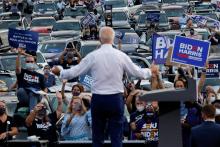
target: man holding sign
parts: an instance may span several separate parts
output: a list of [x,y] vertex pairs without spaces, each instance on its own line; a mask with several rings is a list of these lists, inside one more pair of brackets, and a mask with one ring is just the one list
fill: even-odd
[[[45,83],[44,80],[44,76],[36,71],[38,67],[37,65],[34,57],[30,55],[25,54],[23,49],[19,48],[18,51],[18,55],[16,59],[16,70],[17,82],[18,88],[17,95],[19,102],[18,107],[27,106],[29,105],[29,109],[30,111],[33,110],[33,109],[37,103],[41,101],[41,97],[39,93],[38,92],[42,90],[46,91]],[[20,57],[21,55],[25,55],[26,57],[25,62],[25,68],[21,68],[21,61]]]

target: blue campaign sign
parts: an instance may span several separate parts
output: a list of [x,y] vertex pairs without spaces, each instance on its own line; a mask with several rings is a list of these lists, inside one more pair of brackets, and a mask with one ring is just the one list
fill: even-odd
[[[219,78],[220,77],[219,72],[220,74],[220,60],[216,60],[218,61],[209,61],[209,64],[207,69],[206,70],[206,78]],[[198,69],[198,77],[200,78],[201,77],[202,69]]]
[[168,48],[170,47],[171,43],[170,39],[167,38],[169,37],[159,35],[157,34],[153,34],[152,37],[152,55],[153,61],[157,64],[164,64],[166,61],[166,59],[168,55]]
[[80,83],[89,88],[90,90],[93,82],[93,79],[90,74],[88,74],[80,76]]
[[29,51],[35,51],[37,50],[38,42],[38,34],[39,33],[25,30],[20,30],[9,28],[8,37],[9,45],[15,48],[22,48]]
[[80,22],[81,24],[81,26],[86,27],[90,25],[92,25],[96,24],[96,18],[93,14],[89,13],[87,13],[85,17],[82,18]]
[[115,31],[115,37],[119,39],[123,39],[123,38],[125,34],[125,32],[121,31],[123,32],[119,31]]
[[174,45],[173,52],[171,57],[171,61],[174,62],[184,64],[192,65],[196,67],[204,67],[206,64],[207,58],[209,53],[210,43],[211,42],[193,39],[181,36],[176,36],[174,41]]
[[160,14],[158,13],[147,13],[146,18],[147,21],[152,22],[159,22],[160,18]]

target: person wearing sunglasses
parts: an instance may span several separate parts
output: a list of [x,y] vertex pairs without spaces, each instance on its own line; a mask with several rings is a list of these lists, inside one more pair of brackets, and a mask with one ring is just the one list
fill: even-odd
[[[41,97],[37,92],[41,90],[46,91],[44,80],[44,76],[36,71],[38,68],[37,64],[36,63],[35,57],[30,55],[26,54],[23,49],[19,48],[18,51],[18,55],[16,59],[16,66],[17,86],[17,95],[19,102],[17,109],[21,107],[29,107],[30,112],[39,101],[40,103]],[[25,63],[23,67],[21,67],[21,55],[22,55],[26,56],[25,61]]]

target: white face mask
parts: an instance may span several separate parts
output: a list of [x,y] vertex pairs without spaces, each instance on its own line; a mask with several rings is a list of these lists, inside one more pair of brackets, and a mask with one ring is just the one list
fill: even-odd
[[210,104],[215,101],[216,98],[213,96],[211,96],[208,101],[209,105]]
[[218,108],[216,108],[216,115],[220,115],[220,109]]
[[142,111],[144,110],[144,106],[142,105],[138,105],[140,106],[135,106],[137,107],[137,111],[141,112]]

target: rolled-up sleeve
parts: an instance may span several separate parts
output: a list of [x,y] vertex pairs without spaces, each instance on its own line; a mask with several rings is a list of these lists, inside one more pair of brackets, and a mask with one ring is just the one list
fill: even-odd
[[89,54],[89,56],[88,54],[85,58],[84,57],[78,65],[74,66],[69,69],[63,70],[65,69],[61,70],[60,74],[60,78],[62,79],[66,79],[68,80],[76,77],[82,74],[84,74],[88,72],[92,66],[94,59],[93,61],[93,56]]
[[123,64],[125,72],[127,72],[129,75],[137,77],[144,79],[146,79],[150,78],[152,74],[151,75],[151,70],[149,69],[144,68],[146,69],[144,69],[140,68],[140,67],[133,63],[129,56],[125,55],[123,57],[123,62],[124,60]]

